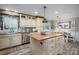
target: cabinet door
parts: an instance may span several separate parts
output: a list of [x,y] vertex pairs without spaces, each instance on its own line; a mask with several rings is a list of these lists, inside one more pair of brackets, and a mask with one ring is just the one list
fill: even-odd
[[55,54],[55,38],[51,38],[47,40],[44,40],[43,46],[44,50],[44,53],[47,54]]
[[10,45],[13,46],[20,45],[21,43],[21,35],[18,35],[16,34],[12,36],[10,40]]
[[9,38],[7,37],[4,37],[0,38],[0,49],[9,47],[10,45],[9,46],[10,42],[9,44]]
[[35,27],[35,20],[33,19],[31,23],[32,27]]
[[20,27],[26,27],[26,19],[23,17],[21,17],[20,23]]
[[55,52],[55,39],[57,38],[52,38],[48,40],[48,48],[49,54],[55,54],[56,50]]

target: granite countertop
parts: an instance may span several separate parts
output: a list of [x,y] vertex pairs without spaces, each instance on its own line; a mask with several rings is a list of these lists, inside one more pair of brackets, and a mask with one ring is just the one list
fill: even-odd
[[48,35],[43,35],[39,33],[35,32],[34,33],[26,34],[29,36],[34,39],[39,40],[39,41],[48,39],[53,38],[60,36],[63,36],[63,33],[59,32],[53,32],[46,34]]

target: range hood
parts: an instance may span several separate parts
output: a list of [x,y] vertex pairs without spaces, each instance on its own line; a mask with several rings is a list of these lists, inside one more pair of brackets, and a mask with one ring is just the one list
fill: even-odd
[[41,22],[46,23],[48,22],[46,18],[46,6],[42,7],[44,8],[44,20]]

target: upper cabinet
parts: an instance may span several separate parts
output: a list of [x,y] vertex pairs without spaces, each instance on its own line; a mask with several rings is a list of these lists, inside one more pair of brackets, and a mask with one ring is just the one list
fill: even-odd
[[27,26],[25,27],[36,27],[35,24],[35,19],[32,18],[34,17],[28,16],[27,17],[27,21],[26,22]]
[[36,17],[24,15],[25,16],[21,15],[20,18],[20,26],[21,28],[28,27],[35,27],[39,33],[40,32],[43,31],[43,22],[42,24],[43,18],[39,17]]
[[24,16],[20,16],[20,27],[26,27],[27,25],[26,24],[27,18]]
[[42,18],[36,18],[32,16],[21,16],[20,21],[20,27],[37,27],[38,26],[39,27],[43,25],[41,25],[42,23]]

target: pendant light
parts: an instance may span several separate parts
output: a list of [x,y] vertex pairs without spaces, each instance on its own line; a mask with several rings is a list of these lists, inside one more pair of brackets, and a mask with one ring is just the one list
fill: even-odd
[[44,8],[44,18],[43,23],[47,23],[48,21],[46,19],[46,6],[42,7]]

